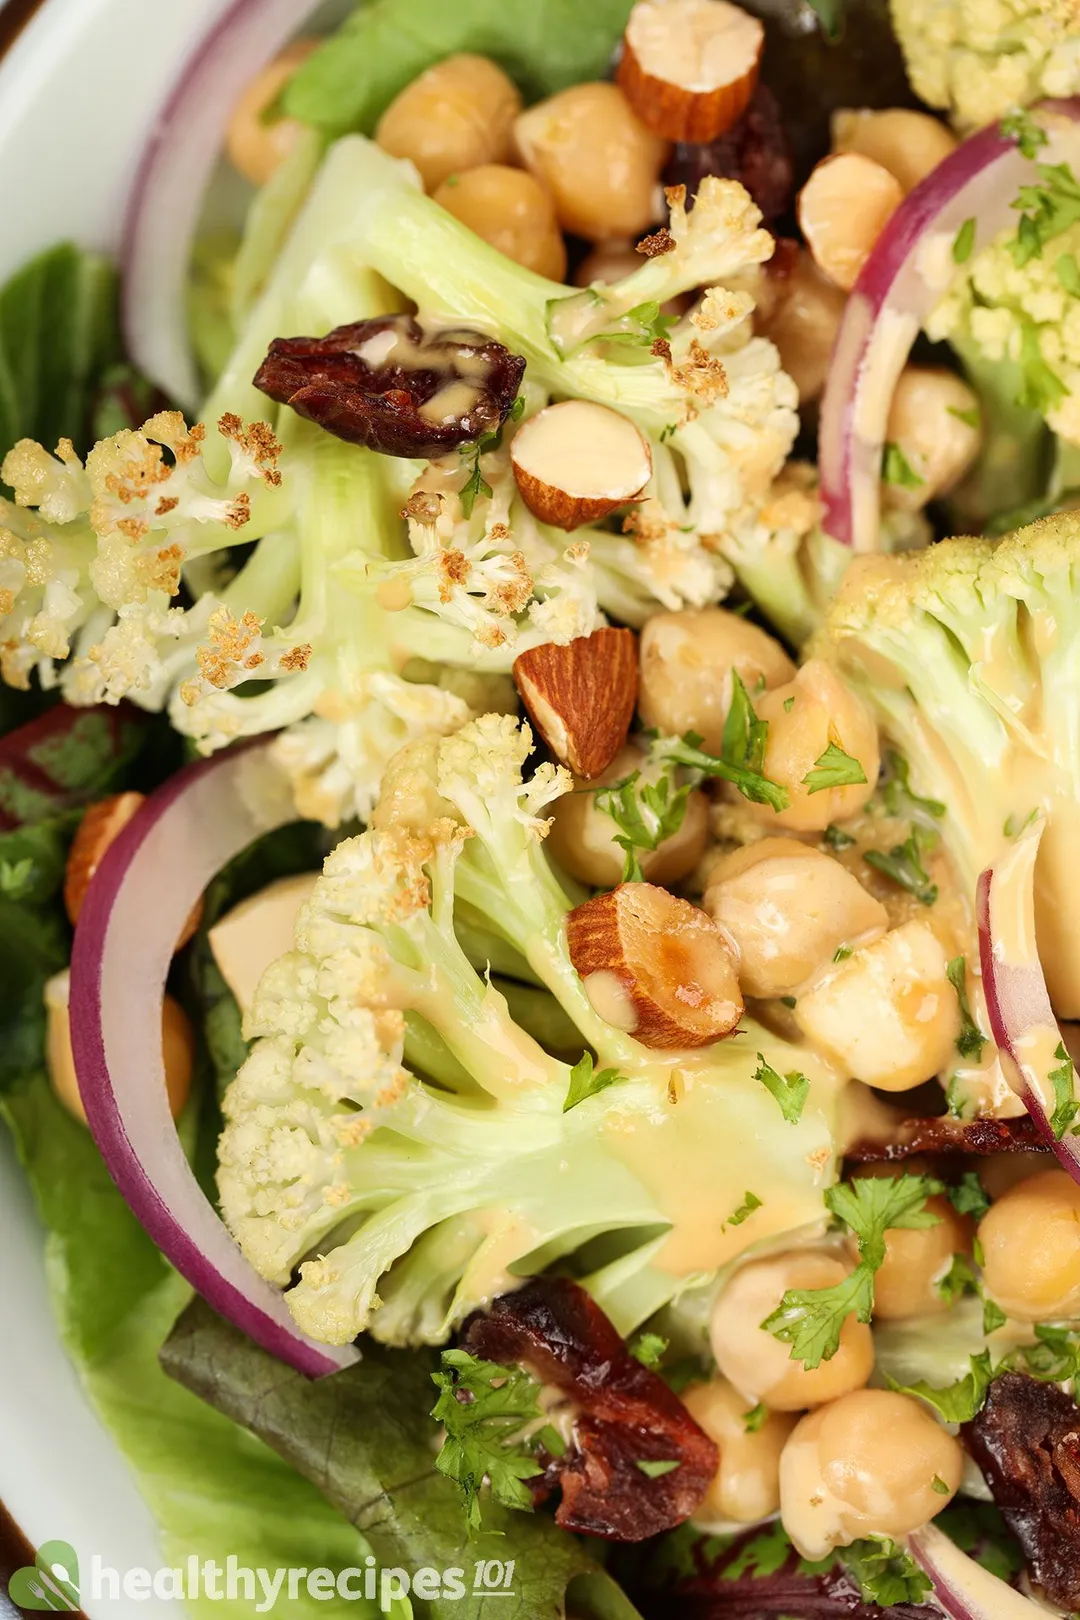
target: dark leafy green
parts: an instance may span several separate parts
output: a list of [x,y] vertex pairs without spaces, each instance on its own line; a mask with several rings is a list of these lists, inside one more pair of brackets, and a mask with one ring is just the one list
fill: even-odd
[[65,243],[37,256],[0,289],[0,457],[21,437],[37,438],[51,450],[62,436],[72,439],[78,448],[85,448],[96,382],[106,367],[120,356],[116,310],[117,284],[115,271],[106,260]]
[[167,1373],[262,1439],[315,1485],[366,1536],[382,1565],[407,1568],[463,1569],[470,1577],[478,1559],[515,1557],[513,1598],[440,1598],[414,1605],[421,1620],[561,1620],[568,1591],[573,1612],[597,1620],[634,1620],[635,1610],[578,1539],[559,1530],[544,1513],[522,1515],[494,1504],[485,1508],[486,1529],[470,1539],[457,1488],[434,1467],[436,1431],[429,1416],[433,1374],[440,1368],[437,1351],[393,1351],[366,1340],[361,1363],[315,1383],[284,1367],[196,1300],[178,1321],[161,1354]]
[[369,133],[392,99],[426,68],[455,52],[468,51],[491,56],[505,68],[529,100],[536,100],[580,81],[604,77],[632,4],[632,0],[494,0],[369,0],[301,68],[282,97],[282,111],[334,136],[351,130]]

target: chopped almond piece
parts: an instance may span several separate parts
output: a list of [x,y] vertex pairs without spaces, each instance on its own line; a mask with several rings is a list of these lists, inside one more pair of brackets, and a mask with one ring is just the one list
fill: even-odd
[[726,0],[640,0],[629,16],[616,79],[641,122],[671,141],[701,143],[713,141],[732,127],[744,113],[756,86],[764,41],[762,21]]
[[547,643],[523,653],[514,663],[513,674],[529,717],[551,751],[579,777],[594,778],[604,771],[625,744],[636,702],[638,686],[637,648],[633,631],[604,627],[588,637],[579,637],[566,644]]
[[615,410],[585,401],[570,400],[549,406],[523,424],[513,439],[511,457],[516,483],[528,508],[542,521],[567,531],[598,520],[639,497],[652,475],[652,456],[647,442],[634,424]]
[[[107,850],[145,802],[145,796],[137,792],[127,792],[102,799],[87,809],[74,836],[68,855],[64,885],[64,903],[69,919],[73,925],[77,923],[91,881]],[[201,898],[193,908],[174,947],[179,950],[192,938],[201,921],[202,903]]]
[[702,910],[649,883],[624,883],[609,893],[594,897],[571,912],[566,921],[570,957],[596,1010],[652,1049],[686,1049],[707,1045],[733,1032],[744,1009],[734,959],[721,931]]

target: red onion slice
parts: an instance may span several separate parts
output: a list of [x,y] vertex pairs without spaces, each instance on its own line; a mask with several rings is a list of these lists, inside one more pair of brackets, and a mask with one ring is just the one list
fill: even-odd
[[[974,254],[1018,217],[1012,206],[1021,185],[1037,180],[1036,162],[1023,156],[1017,145],[992,124],[965,142],[908,195],[889,221],[869,257],[849,299],[835,343],[822,406],[819,453],[825,532],[858,552],[879,550],[880,507],[879,482],[887,419],[896,383],[923,323],[947,291],[958,269],[951,253],[958,232],[967,220],[975,220]],[[1038,154],[1039,162],[1058,163],[1075,156],[1075,136],[1068,125],[1080,122],[1080,98],[1042,102],[1034,111],[1051,115],[1046,124],[1049,142]]]
[[354,1347],[333,1348],[312,1341],[295,1327],[281,1292],[255,1273],[199,1186],[182,1150],[166,1098],[161,1036],[162,1000],[175,942],[184,919],[212,876],[260,835],[296,817],[284,795],[275,801],[257,778],[266,761],[263,748],[227,752],[183,772],[152,796],[108,850],[91,884],[81,912],[72,959],[70,1009],[75,1067],[90,1129],[119,1190],[154,1242],[207,1302],[268,1351],[312,1378],[331,1373],[359,1358]]
[[1047,1610],[1029,1599],[978,1564],[932,1523],[907,1537],[907,1549],[932,1583],[936,1602],[951,1620],[1040,1620],[1046,1620]]
[[197,409],[201,391],[188,337],[185,294],[194,237],[207,187],[224,141],[230,115],[242,91],[263,66],[302,28],[320,0],[235,0],[185,63],[176,85],[159,116],[135,178],[125,220],[122,259],[124,268],[122,318],[128,356],[180,405]]
[[1039,1133],[1074,1180],[1080,1183],[1080,1141],[1067,1126],[1060,1140],[1056,1140],[1051,1121],[1057,1102],[1048,1074],[1065,1061],[1058,1055],[1064,1040],[1055,1016],[1036,946],[1034,879],[1036,859],[1045,823],[1041,818],[1002,858],[979,876],[977,892],[977,917],[982,978],[992,1034],[1000,1050],[1004,1074],[1027,1109]]

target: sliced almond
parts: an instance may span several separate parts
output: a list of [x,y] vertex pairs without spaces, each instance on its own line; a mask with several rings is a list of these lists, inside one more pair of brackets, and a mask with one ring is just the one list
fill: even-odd
[[640,120],[650,129],[672,141],[701,143],[712,141],[730,129],[744,113],[757,84],[765,33],[760,20],[725,0],[641,0],[633,7],[626,30],[616,79]]
[[516,482],[526,505],[541,521],[567,531],[598,520],[641,495],[652,474],[652,459],[649,445],[632,421],[612,409],[585,401],[572,400],[551,405],[523,424],[512,441],[511,456]]
[[603,628],[586,637],[579,637],[566,644],[546,643],[521,654],[513,665],[513,674],[523,702],[533,724],[555,756],[579,777],[591,779],[602,773],[624,746],[637,700],[638,670],[636,641],[632,630]]
[[621,1017],[611,1020],[652,1049],[685,1049],[707,1045],[733,1032],[744,1009],[733,955],[720,929],[702,910],[649,883],[626,883],[577,907],[566,919],[570,957],[596,1010],[603,1016],[617,1006]]
[[[145,802],[145,796],[137,792],[127,792],[107,797],[91,805],[84,813],[69,850],[64,883],[64,902],[68,917],[73,925],[77,923],[90,883],[107,850]],[[192,938],[198,927],[202,916],[201,899],[192,910],[177,941],[176,950],[180,949]]]
[[799,223],[815,264],[836,286],[850,292],[885,225],[904,197],[904,190],[894,174],[874,160],[852,150],[826,158],[816,166],[797,200]]

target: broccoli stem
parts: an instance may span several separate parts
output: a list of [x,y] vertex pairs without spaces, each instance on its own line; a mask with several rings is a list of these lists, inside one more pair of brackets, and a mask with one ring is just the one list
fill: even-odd
[[990,362],[968,336],[950,334],[949,342],[960,358],[966,377],[979,396],[983,444],[977,465],[950,498],[950,513],[957,530],[980,534],[990,520],[999,514],[1016,512],[1045,494],[1051,470],[1052,437],[1040,413],[1015,403],[1022,393],[1023,380],[1020,365],[1008,360]]

